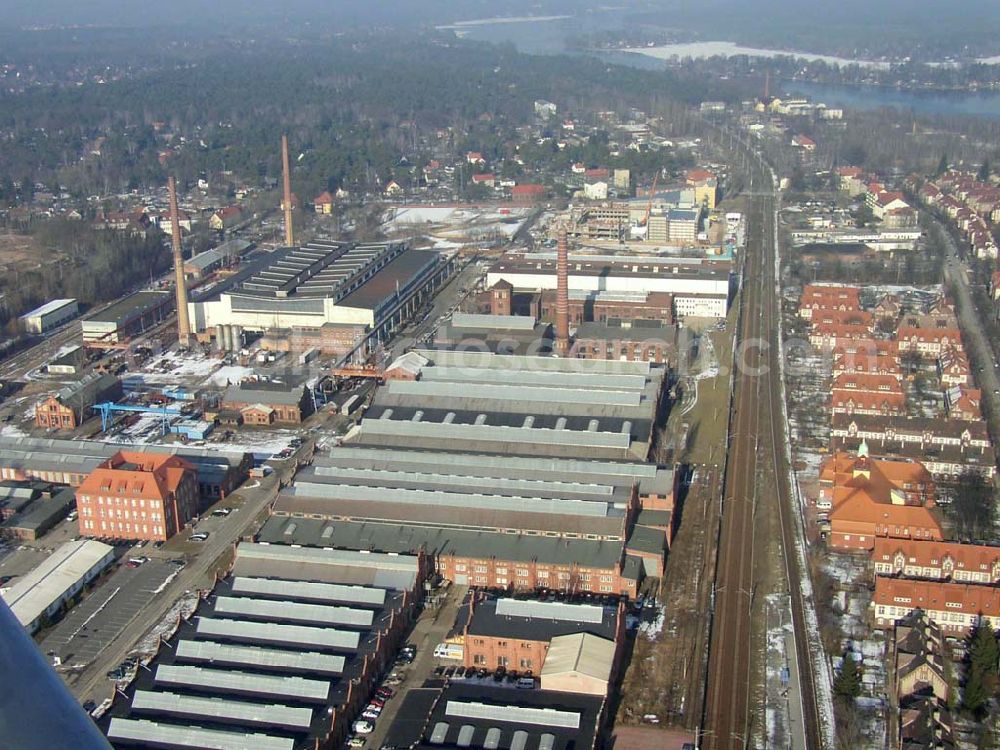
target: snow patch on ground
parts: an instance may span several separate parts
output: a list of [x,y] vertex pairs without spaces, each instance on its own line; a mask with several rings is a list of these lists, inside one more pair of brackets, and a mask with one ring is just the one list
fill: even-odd
[[255,372],[253,368],[234,365],[230,366],[224,366],[215,371],[211,376],[204,381],[204,385],[211,385],[224,387],[228,384],[237,384],[247,378],[254,376]]

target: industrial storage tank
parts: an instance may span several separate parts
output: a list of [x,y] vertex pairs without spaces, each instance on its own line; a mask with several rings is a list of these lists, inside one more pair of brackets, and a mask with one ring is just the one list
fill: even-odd
[[233,331],[233,350],[237,351],[242,348],[244,343],[243,338],[243,327],[239,325],[235,325],[232,327]]
[[220,325],[215,327],[214,348],[216,351],[220,351],[224,349],[224,333],[223,335],[224,326]]

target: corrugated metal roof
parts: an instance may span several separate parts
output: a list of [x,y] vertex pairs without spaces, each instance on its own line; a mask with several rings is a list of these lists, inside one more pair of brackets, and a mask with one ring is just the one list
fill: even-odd
[[361,627],[371,627],[374,612],[369,610],[287,601],[279,601],[251,598],[218,596],[215,600],[214,612],[221,614],[263,618],[276,621],[284,620],[317,624],[350,625]]
[[34,569],[16,581],[2,596],[22,625],[30,625],[53,604],[58,601],[84,577],[93,567],[112,555],[114,550],[111,546],[92,540],[79,540],[66,542]]
[[211,720],[219,718],[254,724],[281,726],[300,729],[308,729],[311,725],[313,709],[276,704],[267,705],[222,699],[192,696],[168,692],[157,692],[138,689],[133,696],[131,705],[134,710],[166,713],[185,717],[201,717]]
[[468,702],[449,700],[445,710],[445,716],[453,717],[536,725],[544,727],[557,727],[571,729],[578,729],[580,725],[580,712],[566,711],[549,708],[544,708],[487,704],[479,702]]
[[297,548],[283,545],[271,545],[243,542],[238,549],[237,558],[252,558],[279,561],[290,561],[304,564],[347,565],[385,569],[399,570],[416,573],[418,566],[416,559],[411,557],[385,554],[361,554],[355,551],[345,550]]
[[485,352],[473,351],[424,349],[414,349],[420,354],[431,361],[436,366],[451,366],[538,372],[547,371],[650,375],[652,367],[648,362],[626,362],[611,360],[585,360],[581,359],[514,355],[501,355]]
[[[396,380],[388,382],[388,393],[392,396],[409,396],[417,398],[432,397],[454,398],[460,396],[486,401],[512,402],[522,404],[536,402],[629,407],[640,405],[643,393],[635,391],[600,390],[595,387],[578,388],[560,387],[553,382],[550,386],[530,385],[495,385],[497,379],[491,372],[483,371],[481,377],[471,372],[464,382],[469,392],[461,393],[454,382],[436,382],[429,378],[414,381]],[[529,373],[524,376],[529,382],[534,376]]]
[[587,633],[579,633],[552,637],[542,666],[541,679],[550,676],[575,672],[600,680],[610,680],[614,663],[615,645],[612,641]]
[[219,664],[237,664],[260,668],[289,669],[308,671],[323,674],[337,675],[342,673],[346,660],[344,656],[314,652],[288,651],[279,649],[223,644],[210,641],[192,640],[181,640],[176,647],[177,658],[189,661],[202,662],[215,662]]
[[451,317],[451,324],[457,327],[470,328],[485,328],[493,330],[498,328],[512,330],[533,331],[536,323],[535,318],[528,316],[501,316],[455,312]]
[[433,491],[414,489],[393,488],[389,493],[385,488],[311,482],[298,482],[288,493],[295,496],[378,503],[391,503],[499,510],[512,510],[535,513],[587,516],[605,516],[610,514],[609,498],[604,501],[480,494]]
[[[440,473],[396,471],[385,469],[374,469],[332,466],[313,466],[314,472],[305,476],[316,481],[323,481],[328,478],[332,481],[339,482],[350,480],[391,485],[404,484],[425,484],[449,491],[451,486],[464,489],[473,486],[481,490],[502,495],[508,494],[529,495],[533,492],[559,492],[564,496],[575,494],[594,497],[593,499],[610,501],[614,492],[614,486],[593,483],[589,484],[567,481],[489,477],[472,472],[444,474]],[[448,468],[439,464],[436,468]]]
[[258,674],[228,670],[207,669],[196,666],[185,666],[160,664],[156,669],[155,678],[156,683],[215,690],[225,692],[255,694],[266,696],[279,696],[311,702],[325,702],[331,686],[327,681],[312,680],[296,677]]
[[295,581],[237,576],[233,580],[232,590],[236,593],[275,595],[297,599],[376,605],[380,606],[384,604],[386,597],[386,590],[379,588],[307,581]]
[[581,604],[572,604],[557,602],[549,602],[503,598],[496,601],[496,615],[505,616],[535,618],[596,624],[602,623],[604,618],[604,608],[600,606]]
[[361,434],[380,435],[411,438],[417,440],[422,438],[466,441],[513,443],[544,443],[556,445],[603,448],[627,450],[631,444],[631,436],[623,433],[560,430],[489,425],[429,423],[386,419],[365,419],[361,427]]
[[556,372],[544,371],[481,369],[447,366],[424,367],[420,378],[425,382],[480,383],[484,382],[504,385],[529,386],[533,385],[566,389],[579,389],[609,391],[644,391],[647,381],[643,375],[578,372]]
[[252,642],[288,644],[336,649],[357,650],[360,640],[360,634],[356,632],[337,630],[328,628],[283,624],[268,622],[262,623],[220,618],[199,617],[196,630],[199,636],[241,639],[246,639]]
[[110,739],[130,742],[155,743],[161,747],[192,748],[212,748],[212,750],[245,750],[251,746],[255,750],[294,750],[295,740],[254,733],[232,732],[189,726],[180,726],[145,720],[121,718],[112,718],[107,732]]

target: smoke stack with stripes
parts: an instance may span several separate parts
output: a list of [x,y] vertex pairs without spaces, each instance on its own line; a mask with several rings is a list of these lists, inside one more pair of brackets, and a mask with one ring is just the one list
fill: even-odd
[[290,169],[287,135],[282,135],[283,192],[283,204],[285,223],[285,244],[290,247],[294,245],[294,238],[292,212],[292,199]]
[[567,231],[565,226],[560,226],[558,233],[557,258],[556,332],[555,345],[555,353],[561,357],[567,356],[569,349],[569,322],[568,299],[568,248]]
[[178,327],[178,343],[181,348],[188,348],[190,344],[190,326],[188,312],[188,303],[181,242],[181,233],[179,219],[175,180],[172,175],[168,181],[170,218],[171,222],[173,259],[175,274],[176,300]]

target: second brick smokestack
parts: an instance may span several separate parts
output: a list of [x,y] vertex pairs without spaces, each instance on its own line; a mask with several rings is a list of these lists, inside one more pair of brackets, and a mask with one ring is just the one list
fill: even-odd
[[177,316],[178,324],[178,343],[181,348],[188,348],[190,344],[190,326],[189,322],[187,293],[181,242],[181,233],[176,192],[175,180],[172,175],[168,181],[169,205],[171,225],[173,260],[175,275]]
[[555,351],[558,356],[567,356],[569,348],[568,271],[568,248],[567,231],[565,226],[561,226],[558,233],[557,258],[556,334],[555,345]]
[[290,168],[287,136],[283,134],[281,143],[282,153],[283,179],[283,205],[285,221],[285,244],[290,247],[294,245],[293,216],[293,211],[291,187]]

